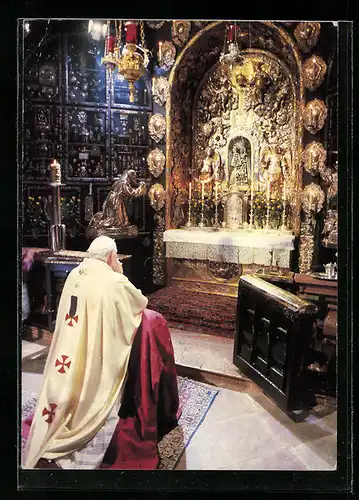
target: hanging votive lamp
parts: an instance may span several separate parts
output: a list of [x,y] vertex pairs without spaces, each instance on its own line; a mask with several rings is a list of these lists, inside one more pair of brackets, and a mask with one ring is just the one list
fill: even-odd
[[148,62],[147,50],[145,47],[143,22],[140,22],[141,36],[141,47],[137,43],[137,35],[138,25],[136,21],[127,21],[125,24],[125,44],[121,53],[118,58],[117,62],[118,72],[129,82],[130,102],[133,103],[135,99],[135,83],[145,72]]

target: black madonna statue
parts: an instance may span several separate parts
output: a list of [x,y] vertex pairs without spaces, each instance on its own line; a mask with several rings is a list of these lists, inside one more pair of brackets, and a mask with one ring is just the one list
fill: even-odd
[[88,238],[94,238],[100,235],[114,236],[125,235],[134,235],[138,234],[138,228],[130,224],[125,205],[126,200],[130,198],[138,198],[146,193],[146,185],[144,181],[138,181],[135,171],[131,169],[127,171],[115,181],[103,204],[102,211],[95,214],[90,221],[86,233]]

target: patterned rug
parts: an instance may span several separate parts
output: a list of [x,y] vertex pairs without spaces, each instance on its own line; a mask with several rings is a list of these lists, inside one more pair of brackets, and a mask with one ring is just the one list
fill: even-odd
[[[179,425],[163,438],[158,446],[161,460],[160,461],[159,469],[166,470],[170,470],[174,469],[189,443],[203,421],[213,402],[219,391],[217,388],[183,377],[177,377],[178,383],[179,399],[182,410],[181,416],[179,420]],[[22,406],[22,420],[24,420],[34,412],[36,407],[36,397],[32,394],[27,396],[25,402]],[[23,451],[26,439],[22,438],[21,446]]]
[[160,312],[171,325],[178,327],[176,324],[182,324],[184,329],[188,328],[203,333],[234,338],[236,319],[237,299],[233,297],[194,292],[188,291],[175,286],[171,286],[163,288],[148,296],[148,308]]

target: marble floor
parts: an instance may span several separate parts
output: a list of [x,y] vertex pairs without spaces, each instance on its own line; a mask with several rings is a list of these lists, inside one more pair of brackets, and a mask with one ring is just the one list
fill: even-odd
[[[178,373],[219,387],[220,391],[204,420],[190,442],[177,465],[176,470],[332,470],[336,468],[337,413],[335,403],[321,402],[312,410],[285,414],[232,364],[233,340],[171,329]],[[32,352],[28,345],[24,346],[22,368],[22,390],[24,399],[36,395],[39,389],[47,353],[46,342],[40,340],[41,350]]]

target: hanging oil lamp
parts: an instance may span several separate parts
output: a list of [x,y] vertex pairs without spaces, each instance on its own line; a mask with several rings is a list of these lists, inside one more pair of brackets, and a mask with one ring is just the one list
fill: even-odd
[[140,28],[141,45],[137,45],[137,35],[138,23],[135,21],[125,21],[125,44],[121,51],[122,22],[120,20],[117,41],[117,49],[115,49],[115,57],[117,60],[117,68],[119,73],[129,82],[130,102],[133,103],[135,99],[135,82],[144,75],[147,66],[149,61],[148,52],[145,46],[144,31],[144,25],[142,21],[139,22]]
[[104,56],[101,60],[101,62],[110,73],[111,76],[117,65],[117,60],[114,53],[115,49],[115,44],[116,40],[114,36],[111,36],[110,29],[110,21],[107,21],[107,35],[105,39],[105,45]]

